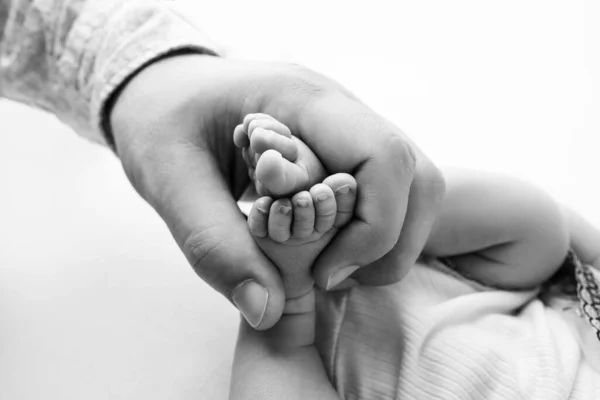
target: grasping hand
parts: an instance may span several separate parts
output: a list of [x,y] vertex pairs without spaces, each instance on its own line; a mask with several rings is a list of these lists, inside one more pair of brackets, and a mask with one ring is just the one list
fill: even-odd
[[393,125],[372,111],[336,82],[303,68],[292,65],[242,61],[201,55],[180,55],[168,58],[146,67],[129,82],[117,99],[111,113],[111,125],[118,154],[129,178],[141,196],[149,202],[166,222],[174,237],[198,275],[233,302],[252,326],[261,330],[273,326],[281,316],[285,299],[281,280],[277,271],[256,245],[236,204],[236,200],[250,182],[242,158],[230,139],[232,132],[248,113],[268,113],[284,123],[315,152],[329,173],[348,172],[356,178],[359,187],[354,220],[334,239],[317,260],[313,271],[317,284],[322,287],[334,286],[358,268],[366,266],[383,257],[398,257],[399,263],[376,263],[353,276],[363,284],[382,284],[397,281],[416,259],[424,245],[444,190],[444,181],[438,169]]

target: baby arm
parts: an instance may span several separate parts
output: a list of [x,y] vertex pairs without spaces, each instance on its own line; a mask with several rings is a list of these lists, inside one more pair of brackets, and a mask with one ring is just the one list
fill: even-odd
[[425,249],[425,254],[448,258],[457,271],[484,284],[510,289],[527,289],[541,284],[557,270],[565,259],[569,246],[569,232],[567,218],[561,208],[548,194],[532,185],[515,178],[489,172],[471,171],[449,168],[444,171],[447,185],[446,197]]

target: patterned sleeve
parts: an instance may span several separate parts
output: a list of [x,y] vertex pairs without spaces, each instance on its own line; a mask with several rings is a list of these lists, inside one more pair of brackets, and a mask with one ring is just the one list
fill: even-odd
[[111,146],[111,141],[103,130],[104,109],[108,99],[127,78],[146,64],[169,53],[183,50],[215,55],[215,47],[206,36],[177,12],[174,4],[166,0],[0,0],[0,96],[28,104],[51,112],[81,135],[95,142]]

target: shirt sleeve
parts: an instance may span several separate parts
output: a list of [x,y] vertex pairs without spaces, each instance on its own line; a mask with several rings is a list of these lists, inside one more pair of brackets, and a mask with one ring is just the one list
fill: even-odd
[[181,15],[173,2],[165,0],[0,0],[0,96],[38,107],[52,113],[82,136],[98,143],[111,146],[111,140],[103,129],[106,102],[125,80],[145,65],[172,52],[187,51],[216,55],[216,46],[210,39]]

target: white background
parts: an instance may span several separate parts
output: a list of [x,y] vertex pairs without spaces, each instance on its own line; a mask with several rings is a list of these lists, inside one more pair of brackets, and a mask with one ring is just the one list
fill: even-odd
[[[0,353],[0,399],[218,399],[226,397],[226,387],[236,331],[236,313],[228,303],[193,275],[160,218],[131,189],[117,161],[110,152],[82,140],[51,116],[5,101],[0,104]],[[245,1],[223,0],[209,2],[187,1],[188,15],[216,40],[241,51],[245,57],[264,59],[274,58],[301,62],[342,82],[378,111],[396,123],[438,163],[505,171],[537,183],[600,227],[600,22],[600,3],[592,1],[418,1]]]

